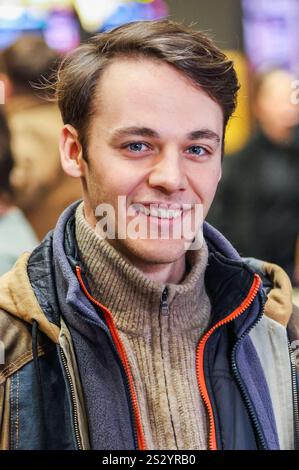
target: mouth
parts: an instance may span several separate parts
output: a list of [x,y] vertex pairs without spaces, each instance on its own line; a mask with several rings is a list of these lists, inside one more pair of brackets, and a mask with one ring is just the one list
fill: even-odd
[[183,214],[191,209],[191,205],[189,204],[183,205],[184,207],[177,205],[174,207],[168,207],[164,204],[159,206],[157,203],[151,204],[146,204],[137,203],[132,206],[137,214],[141,213],[147,216],[154,217],[160,219],[164,219],[169,220],[176,219],[180,218]]

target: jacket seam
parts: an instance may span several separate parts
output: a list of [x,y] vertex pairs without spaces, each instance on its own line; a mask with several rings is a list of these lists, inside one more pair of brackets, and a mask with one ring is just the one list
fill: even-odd
[[[13,386],[14,382],[14,378],[12,375],[11,379],[10,388],[10,410],[13,410],[14,408],[14,391]],[[10,449],[14,449],[14,442],[13,427],[13,423],[11,417],[10,420]]]
[[[23,366],[31,360],[33,359],[33,355],[31,350],[30,350],[24,353],[16,360],[8,365],[0,374],[0,384],[4,382],[8,377],[12,375],[16,372]],[[38,348],[39,356],[46,354],[47,350],[45,351],[40,345]]]
[[16,389],[16,419],[15,423],[16,437],[16,444],[15,448],[18,449],[19,445],[19,389],[20,385],[19,376],[19,372],[17,372],[16,375],[16,382],[17,380]]
[[10,392],[10,407],[11,411],[10,424],[10,449],[15,450],[19,449],[19,428],[20,430],[19,423],[19,393],[20,387],[19,372],[17,372],[15,377],[11,377]]

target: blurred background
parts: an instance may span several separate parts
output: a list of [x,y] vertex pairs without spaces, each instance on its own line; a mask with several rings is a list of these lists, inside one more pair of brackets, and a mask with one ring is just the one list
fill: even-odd
[[221,184],[208,220],[223,232],[240,252],[242,256],[253,256],[280,264],[288,273],[295,288],[299,283],[299,111],[298,107],[299,95],[299,0],[169,0],[0,0],[0,119],[1,125],[0,162],[0,271],[4,272],[23,249],[31,249],[54,227],[58,216],[67,205],[81,195],[79,186],[63,174],[59,164],[58,139],[61,122],[55,104],[42,100],[38,92],[31,84],[50,77],[62,56],[96,33],[132,21],[169,17],[206,32],[234,61],[241,85],[237,110],[228,126]]

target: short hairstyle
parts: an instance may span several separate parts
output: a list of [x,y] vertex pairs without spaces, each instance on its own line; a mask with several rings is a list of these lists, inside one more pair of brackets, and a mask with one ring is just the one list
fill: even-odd
[[13,168],[13,160],[11,151],[10,140],[10,133],[5,116],[0,107],[0,198],[6,197],[10,198],[13,196],[13,192],[12,188],[10,184],[10,175]]
[[196,84],[203,88],[207,94],[219,104],[223,111],[224,117],[224,129],[236,106],[237,93],[239,86],[233,62],[224,55],[206,35],[183,25],[169,20],[143,21],[133,22],[116,28],[110,31],[98,34],[76,49],[65,58],[60,65],[55,86],[56,98],[65,124],[70,124],[76,128],[83,149],[87,152],[88,134],[90,120],[96,110],[94,97],[99,80],[106,67],[115,59],[122,56],[126,57],[147,58],[162,61],[174,67],[188,77]]

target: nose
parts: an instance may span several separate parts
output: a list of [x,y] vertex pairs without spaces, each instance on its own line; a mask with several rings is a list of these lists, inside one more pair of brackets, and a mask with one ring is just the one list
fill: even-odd
[[185,172],[183,163],[182,158],[178,152],[174,150],[169,149],[168,151],[161,152],[157,158],[157,160],[155,163],[149,176],[149,183],[150,187],[158,189],[166,193],[173,193],[187,188],[187,178]]

